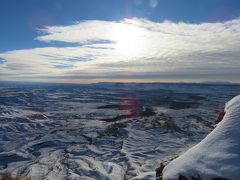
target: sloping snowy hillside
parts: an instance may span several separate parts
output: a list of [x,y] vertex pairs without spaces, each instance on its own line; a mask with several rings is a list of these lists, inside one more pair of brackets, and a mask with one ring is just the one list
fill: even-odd
[[[8,170],[12,172],[31,177],[32,180],[39,179],[72,179],[77,178],[82,179],[86,178],[99,179],[135,179],[140,178],[155,179],[155,170],[163,161],[167,162],[193,145],[201,141],[213,128],[213,123],[226,102],[240,92],[240,86],[187,84],[128,84],[120,83],[84,85],[30,84],[7,84],[0,84],[0,168],[1,172]],[[215,154],[220,156],[223,154]]]
[[164,168],[163,173],[163,180],[173,180],[181,175],[187,178],[195,177],[199,177],[205,180],[210,180],[215,177],[228,178],[226,179],[237,180],[240,178],[240,96],[237,96],[227,103],[225,109],[225,115],[223,119],[211,133],[198,144],[190,149],[185,153],[170,163]]

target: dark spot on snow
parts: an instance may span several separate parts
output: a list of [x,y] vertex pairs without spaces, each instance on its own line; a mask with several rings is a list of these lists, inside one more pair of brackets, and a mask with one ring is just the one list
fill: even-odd
[[115,123],[111,125],[110,125],[103,131],[99,132],[99,137],[106,136],[122,137],[127,137],[127,132],[124,128],[126,127],[126,124],[120,123]]
[[213,177],[212,180],[231,180],[229,178],[219,177]]
[[162,174],[163,176],[162,172],[165,166],[162,162],[160,165],[160,167],[156,168],[155,172],[156,170],[156,180],[162,180]]
[[190,95],[189,98],[195,101],[206,100],[207,98],[203,96],[195,95]]
[[8,163],[20,161],[25,161],[30,160],[30,158],[26,158],[18,155],[17,154],[13,154],[7,155],[9,154],[3,155],[5,154],[1,155],[0,156],[0,166],[7,166]]
[[107,104],[109,105],[98,106],[97,109],[119,109],[120,107],[120,105],[118,104]]
[[169,106],[171,109],[178,110],[192,108],[197,108],[200,104],[198,102],[194,102],[180,101],[171,101],[169,104]]
[[181,174],[178,178],[178,180],[189,180],[189,179],[182,175]]
[[140,112],[140,116],[144,117],[148,117],[156,115],[156,114],[153,109],[152,109],[148,107],[146,107],[144,111],[141,113]]

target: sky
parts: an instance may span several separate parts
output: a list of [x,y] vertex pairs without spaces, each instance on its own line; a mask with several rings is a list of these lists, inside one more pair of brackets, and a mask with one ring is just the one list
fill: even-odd
[[0,21],[1,25],[0,32],[0,81],[23,81],[46,82],[81,83],[110,82],[191,82],[214,81],[227,81],[240,83],[240,0],[203,0],[199,1],[189,0],[68,0],[0,0]]

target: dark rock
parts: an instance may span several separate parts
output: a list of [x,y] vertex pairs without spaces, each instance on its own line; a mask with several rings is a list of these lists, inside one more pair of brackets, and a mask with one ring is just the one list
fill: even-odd
[[170,104],[169,105],[171,109],[178,110],[192,108],[197,108],[199,105],[199,103],[193,102],[179,101],[172,101],[168,103]]
[[164,166],[162,162],[160,165],[160,167],[159,167],[155,170],[156,172],[156,180],[162,180],[162,172],[165,166],[165,164]]
[[109,126],[103,131],[99,132],[99,136],[101,137],[102,136],[108,136],[121,137],[125,137],[127,136],[127,132],[124,128],[126,127],[126,125],[122,123],[115,123]]
[[147,107],[146,109],[145,107],[145,109],[140,115],[144,117],[148,117],[156,115],[156,114],[152,109]]
[[120,105],[118,104],[110,104],[108,105],[98,106],[97,109],[119,109],[120,107]]
[[202,180],[199,174],[196,178],[196,176],[192,176],[191,179],[192,180]]
[[180,175],[178,179],[179,180],[188,180],[188,178],[184,177],[186,176]]
[[196,95],[192,95],[188,97],[193,100],[204,100],[208,98],[202,96]]
[[231,179],[220,177],[213,177],[212,180],[229,180]]

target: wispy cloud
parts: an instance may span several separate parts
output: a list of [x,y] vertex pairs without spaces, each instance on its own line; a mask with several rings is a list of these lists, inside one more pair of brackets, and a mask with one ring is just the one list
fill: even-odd
[[189,79],[194,81],[210,79],[215,80],[225,80],[240,81],[236,76],[240,77],[240,72],[236,69],[240,69],[240,19],[234,19],[226,22],[210,23],[192,24],[181,22],[176,23],[168,21],[160,22],[153,22],[146,19],[133,18],[120,21],[107,21],[93,20],[78,22],[72,25],[66,26],[48,26],[43,29],[38,29],[40,35],[35,39],[48,43],[56,42],[69,43],[74,43],[74,46],[56,47],[49,47],[9,51],[0,53],[0,79],[4,80],[13,79],[29,80],[41,78],[46,80],[50,77],[64,81],[68,81],[71,79],[77,79],[81,82],[82,79],[90,79],[94,81],[115,79],[132,81],[132,79],[145,80],[184,80]]
[[159,0],[134,0],[135,5],[139,6],[142,5],[144,1],[148,3],[149,5],[149,7],[153,8],[157,7],[158,3]]
[[149,0],[149,4],[151,8],[155,8],[158,4],[158,0]]

